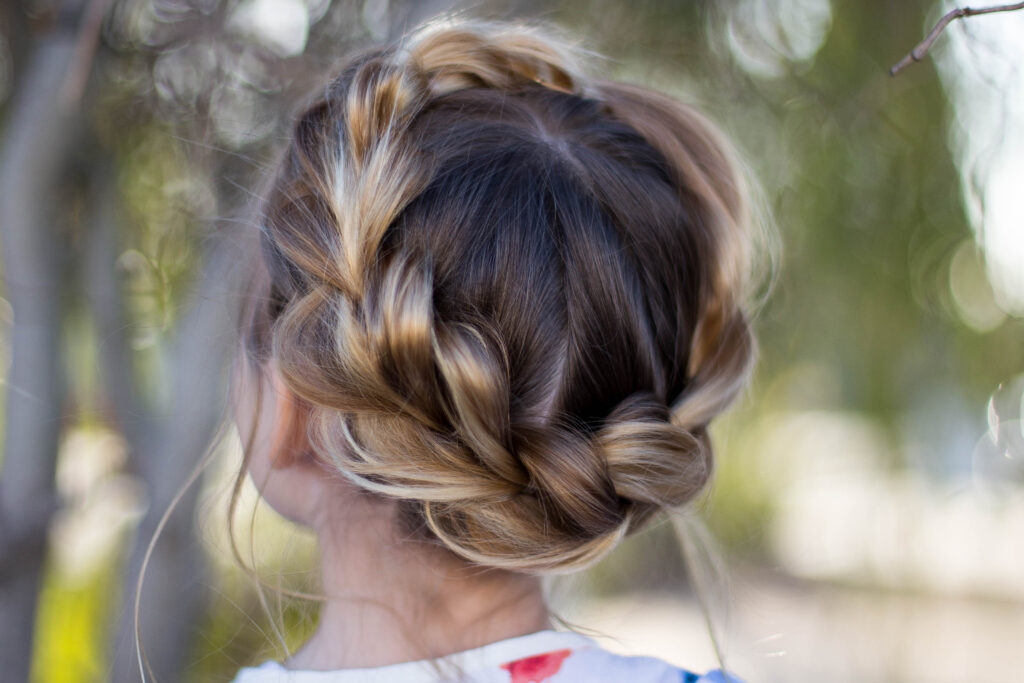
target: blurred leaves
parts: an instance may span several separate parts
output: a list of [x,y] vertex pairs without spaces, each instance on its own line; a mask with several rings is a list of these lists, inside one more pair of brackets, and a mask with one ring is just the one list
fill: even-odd
[[[495,9],[495,14],[541,14],[582,35],[586,44],[609,55],[600,72],[661,87],[706,110],[734,138],[762,191],[763,217],[781,236],[783,258],[772,295],[756,319],[762,350],[754,389],[738,411],[715,429],[719,457],[716,484],[707,502],[711,528],[729,551],[752,562],[774,562],[771,531],[788,478],[859,444],[874,468],[949,482],[971,473],[987,491],[1016,490],[1020,482],[1020,374],[1024,367],[1024,322],[994,294],[988,262],[965,201],[963,166],[977,157],[956,152],[959,137],[971,135],[969,121],[956,114],[957,87],[937,78],[934,64],[925,63],[891,80],[886,69],[918,41],[940,3],[814,0],[695,2],[564,0]],[[292,109],[347,49],[396,34],[417,3],[338,0],[112,0],[85,105],[93,137],[82,153],[80,176],[89,177],[94,157],[110,157],[121,207],[116,273],[125,295],[133,364],[143,369],[144,402],[156,402],[173,374],[166,357],[212,237],[246,220],[254,186],[285,134]],[[51,571],[43,598],[36,680],[65,680],[73,669],[92,676],[103,661],[105,600],[121,588],[108,578],[111,571],[73,588]],[[238,575],[220,570],[213,582],[223,594],[207,618],[192,673],[196,681],[227,677],[267,642],[263,620],[243,629],[238,622],[260,610]],[[676,581],[664,528],[632,540],[592,580],[601,592]],[[94,345],[70,364],[74,383],[89,388],[79,401],[104,404],[104,383],[92,378]],[[0,27],[0,108],[15,76],[17,53],[10,24]],[[310,627],[309,614],[290,602],[282,609],[297,634]],[[29,11],[37,31],[54,12],[54,3],[34,2]],[[68,198],[69,222],[81,213]]]

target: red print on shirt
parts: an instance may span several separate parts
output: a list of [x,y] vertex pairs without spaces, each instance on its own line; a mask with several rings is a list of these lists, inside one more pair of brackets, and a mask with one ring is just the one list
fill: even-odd
[[564,660],[571,654],[571,649],[564,649],[538,655],[532,656],[506,663],[501,665],[502,669],[509,671],[510,675],[510,683],[542,683],[558,673]]

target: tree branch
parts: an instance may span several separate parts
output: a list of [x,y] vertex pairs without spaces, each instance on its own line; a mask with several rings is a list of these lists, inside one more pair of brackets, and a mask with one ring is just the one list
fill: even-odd
[[103,18],[110,0],[90,0],[86,7],[83,19],[79,29],[75,47],[75,55],[63,86],[60,98],[61,105],[69,109],[75,108],[82,95],[92,67],[94,57],[99,43]]
[[6,382],[4,449],[0,499],[0,569],[0,669],[5,680],[29,680],[37,596],[42,580],[48,525],[56,505],[54,474],[61,428],[64,381],[60,349],[61,298],[64,279],[60,259],[69,242],[61,231],[56,208],[65,198],[59,187],[70,154],[78,147],[81,119],[58,105],[60,86],[73,58],[73,36],[67,31],[55,31],[34,46],[13,98],[0,147],[0,235],[4,289],[13,311],[10,370]]
[[954,9],[943,16],[924,40],[919,43],[914,49],[899,62],[890,69],[890,76],[894,76],[911,64],[923,60],[932,45],[947,26],[957,19],[971,16],[1024,9],[1024,1],[1011,4],[981,8],[973,8],[967,7]]

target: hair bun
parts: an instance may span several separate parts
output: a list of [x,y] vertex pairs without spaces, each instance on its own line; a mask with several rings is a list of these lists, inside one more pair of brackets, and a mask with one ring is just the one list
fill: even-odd
[[479,563],[530,571],[577,569],[599,557],[621,537],[663,509],[687,503],[703,488],[711,471],[710,449],[703,431],[696,435],[670,423],[667,407],[650,394],[636,394],[622,402],[593,436],[577,426],[513,427],[516,439],[515,459],[528,471],[528,481],[513,495],[490,501],[471,499],[426,504],[428,525],[454,551]]
[[634,394],[619,405],[596,436],[596,442],[618,495],[638,506],[665,508],[680,506],[690,501],[706,484],[712,472],[711,450],[705,429],[699,428],[694,432],[670,422],[671,417],[667,406],[649,394]]
[[754,342],[742,307],[749,248],[741,179],[720,136],[697,112],[657,92],[581,77],[568,48],[539,32],[502,24],[433,24],[392,49],[370,53],[357,60],[301,117],[281,169],[266,197],[264,240],[272,306],[254,320],[253,333],[272,337],[272,352],[290,388],[313,408],[311,427],[315,451],[368,491],[400,500],[411,528],[425,528],[454,552],[479,564],[526,571],[561,571],[591,563],[661,510],[687,503],[705,486],[713,466],[706,426],[741,390],[753,361]]

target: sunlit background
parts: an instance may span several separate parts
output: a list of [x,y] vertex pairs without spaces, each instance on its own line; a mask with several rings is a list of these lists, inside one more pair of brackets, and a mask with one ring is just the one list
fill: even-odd
[[[1024,47],[1024,10],[953,21],[923,60],[892,78],[888,72],[954,4],[926,1],[731,0],[682,2],[567,0],[472,4],[476,16],[552,20],[607,57],[595,70],[661,88],[706,110],[732,137],[757,184],[761,218],[781,244],[756,317],[761,360],[750,393],[714,428],[719,458],[714,489],[695,510],[706,522],[721,564],[694,588],[667,524],[626,542],[609,559],[583,575],[550,586],[558,614],[622,652],[656,655],[695,670],[717,666],[701,601],[723,642],[726,664],[749,682],[1011,683],[1024,680]],[[0,491],[0,665],[38,682],[138,681],[132,625],[135,579],[147,540],[212,441],[213,455],[159,537],[140,605],[143,644],[162,680],[229,681],[239,666],[281,656],[280,640],[296,645],[315,623],[315,606],[273,590],[315,588],[310,540],[260,506],[247,488],[235,527],[241,559],[267,582],[266,606],[231,552],[224,509],[239,460],[237,438],[221,423],[249,202],[282,139],[296,104],[348,50],[391,36],[425,17],[467,6],[438,0],[31,0],[0,7],[0,245],[4,283],[0,295],[4,451]]]

